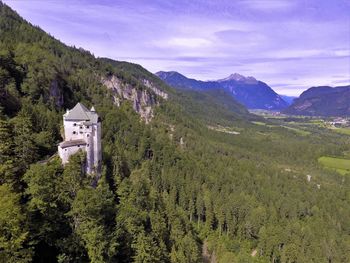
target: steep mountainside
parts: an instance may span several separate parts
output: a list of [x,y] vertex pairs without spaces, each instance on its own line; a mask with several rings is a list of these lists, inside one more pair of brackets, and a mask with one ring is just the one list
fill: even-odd
[[179,89],[192,89],[202,91],[212,89],[222,89],[228,92],[238,101],[250,109],[258,109],[279,110],[289,106],[286,102],[264,82],[259,81],[252,77],[245,77],[236,73],[231,75],[227,78],[215,81],[200,81],[187,78],[179,73],[175,72],[165,72],[161,71],[156,73],[157,76],[172,86]]
[[[195,117],[204,120],[208,123],[223,123],[241,119],[251,119],[256,117],[249,113],[245,107],[238,102],[224,90],[218,89],[209,89],[205,92],[195,89],[194,90],[182,89],[176,90],[172,89],[155,75],[147,71],[140,66],[135,64],[124,62],[115,61],[107,58],[102,58],[101,61],[107,62],[120,71],[129,74],[135,78],[143,80],[143,84],[152,90],[157,95],[167,100],[170,94],[171,99],[182,105],[183,109]],[[119,86],[115,83],[112,85],[111,78],[106,82],[109,86]]]
[[[44,103],[50,102],[55,109],[59,110],[72,107],[79,100],[89,98],[94,99],[92,94],[96,92],[95,87],[101,87],[100,95],[102,95],[102,85],[110,91],[104,94],[112,94],[115,104],[119,106],[126,101],[130,101],[135,111],[139,113],[146,122],[152,120],[154,108],[161,101],[168,99],[169,87],[138,65],[130,64],[128,70],[111,66],[110,61],[95,58],[92,54],[85,50],[68,47],[47,34],[39,28],[33,27],[16,15],[12,14],[6,7],[2,6],[0,21],[1,25],[0,60],[4,76],[3,87],[0,91],[0,105],[4,108],[4,112],[10,114],[14,113],[20,109],[20,102],[17,98],[22,95],[34,101],[41,99]],[[132,74],[136,69],[144,74]],[[84,85],[84,90],[80,87]],[[45,43],[44,46],[40,41]]]
[[318,87],[313,87],[303,92],[298,99],[295,100],[293,104],[284,111],[285,113],[290,114],[310,116],[350,116],[350,86],[333,87],[325,86]]

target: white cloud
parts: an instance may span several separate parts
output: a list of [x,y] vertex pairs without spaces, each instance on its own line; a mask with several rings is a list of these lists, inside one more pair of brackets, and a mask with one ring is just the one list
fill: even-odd
[[173,37],[171,38],[159,41],[155,41],[155,45],[157,46],[166,47],[170,47],[189,48],[199,48],[212,46],[213,43],[209,40],[204,38],[188,37]]
[[289,10],[294,7],[295,7],[295,1],[281,0],[246,0],[241,2],[242,5],[251,9],[254,9],[262,11],[285,11]]

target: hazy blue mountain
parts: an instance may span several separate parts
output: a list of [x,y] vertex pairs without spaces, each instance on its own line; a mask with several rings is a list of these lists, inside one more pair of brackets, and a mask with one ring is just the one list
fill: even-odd
[[302,115],[313,116],[350,116],[350,86],[331,87],[327,86],[320,86],[318,87],[313,87],[303,92],[300,97],[295,100],[284,112],[288,114]]
[[236,73],[232,74],[228,77],[223,79],[212,81],[201,81],[189,78],[177,72],[172,71],[168,72],[161,71],[156,73],[157,76],[172,86],[178,89],[189,89],[202,91],[206,91],[210,89],[222,89],[228,92],[239,102],[248,108],[253,109],[279,110],[285,108],[289,105],[274,91],[267,84],[252,77],[246,77]]
[[293,96],[283,95],[279,94],[280,97],[289,105],[291,105],[294,101],[297,97],[298,98],[297,96]]

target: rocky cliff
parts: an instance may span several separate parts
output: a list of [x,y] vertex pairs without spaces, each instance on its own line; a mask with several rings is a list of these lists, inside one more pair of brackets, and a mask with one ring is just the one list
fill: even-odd
[[163,91],[159,88],[151,81],[147,79],[143,79],[142,82],[144,86],[143,88],[137,88],[128,83],[122,82],[119,78],[114,75],[109,76],[101,79],[102,84],[110,90],[112,91],[113,97],[115,103],[118,107],[126,100],[132,102],[133,108],[136,112],[140,114],[141,118],[147,123],[151,121],[154,115],[154,107],[158,105],[162,99],[167,100],[169,95]]

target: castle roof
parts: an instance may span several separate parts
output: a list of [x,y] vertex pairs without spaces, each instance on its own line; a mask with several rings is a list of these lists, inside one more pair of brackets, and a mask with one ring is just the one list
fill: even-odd
[[87,144],[84,140],[80,139],[76,140],[73,140],[61,142],[59,145],[62,149],[74,146],[85,145]]
[[98,116],[96,112],[88,110],[83,104],[79,103],[77,103],[75,107],[67,112],[64,116],[65,121],[66,120],[85,121],[89,121],[93,123],[97,123],[98,121]]

